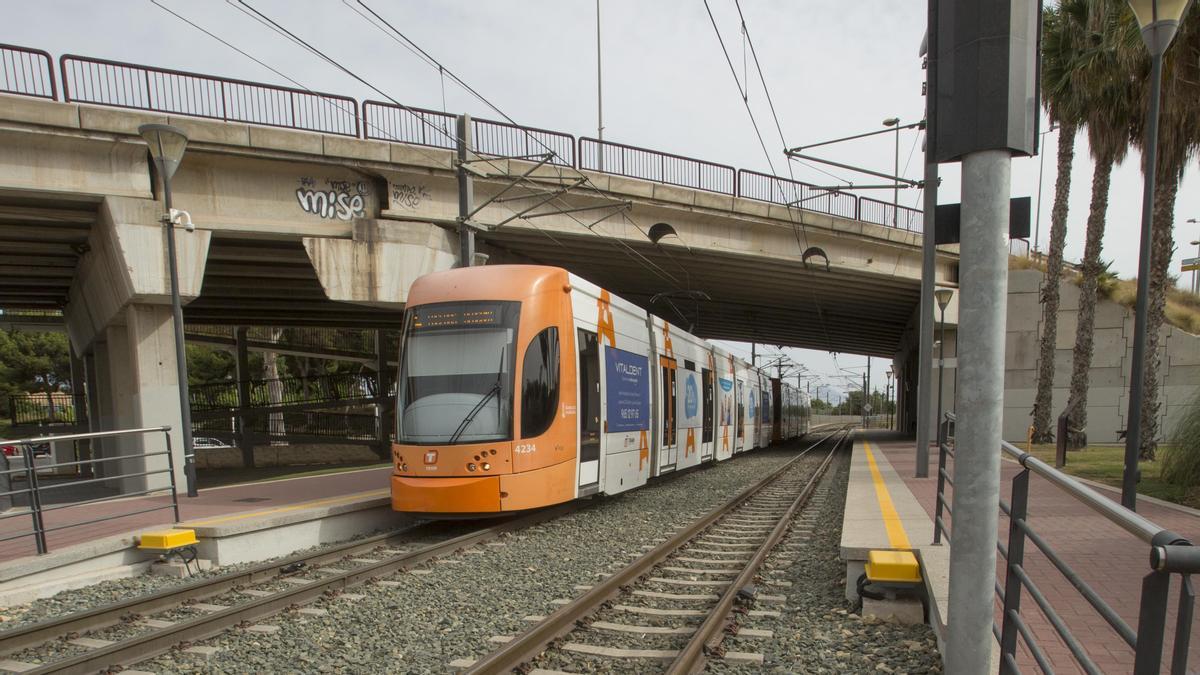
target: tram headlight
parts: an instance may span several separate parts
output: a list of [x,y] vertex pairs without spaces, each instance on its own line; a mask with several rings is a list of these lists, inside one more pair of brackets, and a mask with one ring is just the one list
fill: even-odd
[[489,471],[491,467],[490,463],[486,462],[485,461],[482,465],[482,469],[485,471]]
[[473,472],[477,470],[477,466],[476,464],[472,462],[473,463],[468,463],[467,466],[468,471],[469,471]]

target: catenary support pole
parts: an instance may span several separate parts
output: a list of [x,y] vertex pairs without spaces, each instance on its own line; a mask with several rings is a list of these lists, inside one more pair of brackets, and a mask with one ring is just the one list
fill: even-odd
[[251,430],[250,405],[251,397],[248,340],[248,328],[241,326],[234,328],[235,348],[235,370],[237,382],[237,401],[238,405],[235,429],[236,429],[237,444],[241,452],[244,468],[254,468],[255,464],[253,431]]
[[472,174],[466,168],[472,146],[472,129],[470,115],[464,114],[458,117],[456,133],[457,143],[457,174],[459,194],[459,216],[458,220],[460,244],[459,251],[459,267],[467,267],[473,264],[475,248],[474,231],[468,221],[474,207]]
[[933,297],[936,267],[935,224],[938,184],[938,167],[935,157],[936,126],[937,30],[937,0],[929,0],[928,11],[926,110],[926,138],[923,201],[923,224],[921,292],[919,307],[919,343],[918,350],[916,411],[916,461],[915,476],[919,478],[928,477],[930,430],[933,421],[930,415],[932,363],[933,316]]
[[991,656],[1000,469],[1000,449],[1002,423],[1008,264],[1006,237],[1009,219],[1011,157],[1008,150],[988,150],[968,154],[963,161],[960,261],[963,271],[960,283],[959,350],[963,387],[958,396],[954,472],[953,511],[955,522],[969,525],[955,528],[950,560],[950,589],[946,673],[984,673],[989,671]]

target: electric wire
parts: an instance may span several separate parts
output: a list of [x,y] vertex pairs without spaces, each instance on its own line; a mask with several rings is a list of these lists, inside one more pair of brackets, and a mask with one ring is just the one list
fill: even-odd
[[[233,4],[233,0],[227,0],[228,3],[273,31],[307,50],[380,95],[396,106],[412,114],[423,123],[440,133],[457,142],[457,138],[448,134],[411,109],[325,53],[252,6],[245,0],[236,0],[242,9]],[[595,230],[594,225],[586,225],[573,214],[565,214],[582,227],[631,257],[640,259],[643,265],[657,276],[671,283],[678,284],[677,280],[668,272],[618,238],[605,235]],[[508,120],[512,124],[519,127],[515,122],[450,71],[446,68],[444,72],[466,89]],[[481,161],[493,167],[499,175],[507,173],[490,158],[474,150],[470,151]],[[413,42],[405,37],[420,54],[424,58],[440,67],[444,67]],[[543,234],[547,232],[523,216],[521,219]],[[552,153],[554,152],[526,130],[521,130]],[[542,189],[539,185],[526,180],[536,189]],[[565,247],[561,242],[551,237],[554,242]],[[365,3],[360,3],[366,8],[374,13]],[[523,178],[517,177],[517,182],[522,182]],[[585,174],[581,174],[582,178],[587,178]]]
[[[792,229],[802,254],[809,249],[806,229],[801,218],[799,222],[795,219],[791,202],[785,198],[785,210],[792,225]],[[765,144],[756,119],[748,102],[744,98],[743,102],[772,174],[776,181],[781,180]],[[814,290],[809,286],[808,291],[826,342],[827,350],[832,352],[833,344],[821,304]],[[738,0],[735,0],[744,33],[747,39],[767,100],[771,102],[769,90],[758,62],[755,50]],[[720,46],[736,82],[737,76],[708,1],[704,0],[704,4]],[[779,120],[772,102],[770,106],[783,147],[787,147]],[[796,183],[789,161],[788,168],[793,184]]]

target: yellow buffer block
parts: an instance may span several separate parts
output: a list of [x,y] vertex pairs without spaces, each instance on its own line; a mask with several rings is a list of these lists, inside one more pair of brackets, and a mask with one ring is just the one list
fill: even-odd
[[873,550],[868,553],[868,559],[865,569],[868,580],[875,582],[910,583],[919,583],[921,579],[919,564],[914,554],[910,551],[884,550]]
[[198,540],[193,529],[170,529],[146,532],[140,535],[138,548],[149,550],[171,550],[197,544]]

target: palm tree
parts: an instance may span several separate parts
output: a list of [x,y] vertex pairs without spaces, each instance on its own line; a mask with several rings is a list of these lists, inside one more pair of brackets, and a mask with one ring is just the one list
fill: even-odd
[[[1154,229],[1152,235],[1151,274],[1149,282],[1149,294],[1143,405],[1140,412],[1142,429],[1140,453],[1144,459],[1154,459],[1159,432],[1159,399],[1160,333],[1165,317],[1165,302],[1171,256],[1174,248],[1172,232],[1175,200],[1184,169],[1200,148],[1200,79],[1200,11],[1193,7],[1183,21],[1175,40],[1164,58],[1162,92],[1157,155],[1157,179],[1153,200]],[[1134,81],[1138,86],[1138,111],[1133,124],[1134,141],[1140,145],[1144,142],[1144,112],[1147,108],[1149,93],[1148,78],[1150,59],[1141,43],[1137,26],[1130,11],[1121,14],[1116,32],[1125,50],[1137,54],[1137,66],[1134,70]]]
[[1041,294],[1042,310],[1042,333],[1039,351],[1037,387],[1033,412],[1034,423],[1033,440],[1039,444],[1054,440],[1051,416],[1059,294],[1066,230],[1075,138],[1082,115],[1077,93],[1075,59],[1083,44],[1083,24],[1078,17],[1084,3],[1068,2],[1046,10],[1043,21],[1042,66],[1042,89],[1043,101],[1051,121],[1059,126],[1055,195],[1051,216],[1050,242]]
[[1106,220],[1111,175],[1114,164],[1121,162],[1127,153],[1136,94],[1128,67],[1114,42],[1105,38],[1105,31],[1113,25],[1111,14],[1119,6],[1104,0],[1069,0],[1064,3],[1082,23],[1085,32],[1084,47],[1078,54],[1074,64],[1082,90],[1079,95],[1085,102],[1083,115],[1087,130],[1090,149],[1095,163],[1081,274],[1077,324],[1070,389],[1067,407],[1072,447],[1086,446],[1087,407],[1090,369],[1093,355],[1095,314],[1098,281],[1106,266],[1100,259]]

